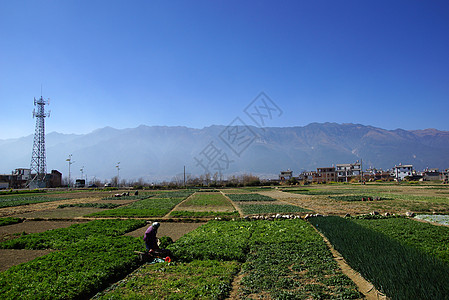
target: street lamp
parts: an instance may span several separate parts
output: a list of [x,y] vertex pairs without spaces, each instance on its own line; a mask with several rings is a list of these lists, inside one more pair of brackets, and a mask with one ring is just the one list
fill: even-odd
[[70,188],[71,182],[71,172],[70,170],[71,164],[75,163],[73,162],[72,161],[72,154],[69,154],[69,158],[65,160],[68,162],[68,165],[69,170],[68,175],[69,173],[68,177],[68,188]]

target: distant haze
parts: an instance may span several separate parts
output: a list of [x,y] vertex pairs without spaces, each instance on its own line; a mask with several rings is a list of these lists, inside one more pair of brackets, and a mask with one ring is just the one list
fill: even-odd
[[[252,134],[253,140],[237,139],[243,147],[237,148],[239,144],[225,144],[228,129],[224,126],[212,126],[201,129],[195,129],[184,127],[146,126],[120,130],[108,127],[96,130],[88,134],[80,135],[61,134],[53,132],[46,135],[47,170],[58,169],[66,178],[68,174],[67,155],[72,154],[74,163],[71,167],[72,178],[81,176],[81,166],[90,180],[94,177],[107,180],[117,175],[116,165],[120,161],[120,179],[137,179],[142,177],[148,181],[170,180],[175,176],[182,174],[185,165],[186,172],[195,175],[205,174],[206,170],[201,165],[214,155],[216,164],[209,164],[209,171],[214,174],[220,162],[224,178],[235,174],[250,173],[264,177],[275,178],[281,170],[292,169],[296,175],[303,170],[314,170],[318,167],[324,167],[339,163],[351,163],[362,158],[364,168],[373,167],[387,169],[399,163],[412,164],[419,170],[429,167],[449,168],[449,132],[432,129],[410,131],[398,129],[390,130],[356,124],[313,123],[303,127],[266,128],[250,127],[246,130]],[[33,139],[31,135],[17,139],[0,140],[0,173],[8,173],[17,168],[29,168]]]

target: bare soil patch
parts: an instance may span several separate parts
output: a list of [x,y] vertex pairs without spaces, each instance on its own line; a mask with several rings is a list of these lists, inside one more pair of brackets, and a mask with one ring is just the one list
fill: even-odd
[[0,217],[14,216],[26,213],[47,210],[52,209],[56,209],[60,205],[64,204],[85,203],[89,203],[94,202],[99,200],[99,198],[90,197],[88,198],[75,198],[69,199],[50,202],[39,203],[10,207],[0,208]]
[[55,250],[36,250],[14,249],[0,249],[0,272],[4,271],[15,265],[16,265],[30,261],[38,257],[39,257],[47,254]]
[[[175,241],[187,233],[190,232],[206,223],[204,222],[192,223],[170,222],[160,222],[161,224],[158,230],[157,237],[167,236],[171,237]],[[146,230],[151,224],[148,225],[126,234],[125,235],[136,237],[143,237]]]

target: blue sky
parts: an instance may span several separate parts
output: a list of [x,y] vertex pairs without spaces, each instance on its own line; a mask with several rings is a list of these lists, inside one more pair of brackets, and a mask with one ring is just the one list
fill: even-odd
[[0,0],[0,101],[2,109],[0,139],[20,137],[34,133],[35,122],[32,118],[33,97],[39,97],[43,85],[43,98],[50,98],[51,119],[46,120],[46,132],[86,133],[101,127],[127,128],[142,125],[177,125],[200,128],[214,124],[228,125],[235,117],[244,116],[243,110],[260,92],[264,92],[284,111],[281,117],[271,120],[270,126],[304,126],[313,122],[359,123],[390,129],[416,129],[435,128],[449,131],[449,1],[439,1],[211,1],[16,1]]

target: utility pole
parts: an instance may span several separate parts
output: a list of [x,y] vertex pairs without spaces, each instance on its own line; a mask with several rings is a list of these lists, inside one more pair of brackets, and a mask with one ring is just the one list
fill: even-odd
[[361,184],[364,184],[363,168],[363,161],[361,158]]
[[186,169],[184,164],[184,186],[186,189]]

